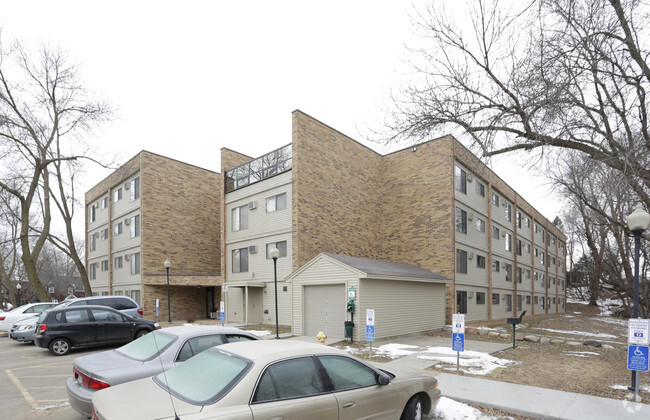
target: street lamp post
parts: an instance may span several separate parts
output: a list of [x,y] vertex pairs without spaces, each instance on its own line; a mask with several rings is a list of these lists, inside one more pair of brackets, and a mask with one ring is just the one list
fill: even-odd
[[164,263],[165,269],[166,269],[167,285],[168,308],[168,322],[170,323],[172,322],[171,317],[170,293],[169,270],[171,265],[169,259],[167,258]]
[[[639,314],[639,310],[638,306],[639,302],[639,269],[640,247],[640,242],[641,236],[650,223],[650,214],[644,211],[640,203],[628,217],[627,222],[628,227],[634,235],[635,248],[634,253],[634,285],[633,308],[633,318],[638,318]],[[635,390],[638,378],[638,372],[633,369],[630,389]]]
[[17,306],[15,307],[19,307],[21,302],[21,289],[22,287],[20,283],[18,283],[16,284],[17,296],[16,302]]
[[277,278],[277,259],[279,258],[280,252],[277,247],[274,246],[269,252],[270,256],[273,260],[274,266],[274,272],[275,306],[275,312],[276,334],[276,339],[279,339],[278,312],[278,301]]

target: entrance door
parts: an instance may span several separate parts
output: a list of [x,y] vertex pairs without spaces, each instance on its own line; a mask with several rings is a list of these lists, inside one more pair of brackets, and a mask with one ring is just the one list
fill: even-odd
[[304,312],[305,326],[304,333],[309,336],[315,336],[319,331],[323,331],[328,337],[344,337],[344,325],[346,314],[346,300],[345,285],[328,285],[304,286]]
[[214,288],[212,287],[207,287],[206,290],[206,318],[209,319],[211,314],[211,313],[216,311],[215,306],[215,295]]

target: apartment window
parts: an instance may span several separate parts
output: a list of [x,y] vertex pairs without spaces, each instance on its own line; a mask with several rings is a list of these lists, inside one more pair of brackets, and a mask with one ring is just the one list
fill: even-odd
[[500,262],[498,260],[494,260],[492,263],[492,270],[495,272],[499,272],[500,270]]
[[522,310],[523,296],[521,295],[517,295],[517,310],[520,311]]
[[266,259],[271,259],[270,252],[273,248],[274,247],[276,247],[279,251],[279,258],[286,257],[287,255],[287,241],[282,241],[278,242],[275,242],[266,244]]
[[248,248],[243,248],[239,249],[232,250],[232,273],[248,272]]
[[522,254],[522,241],[518,239],[516,242],[516,251],[517,255],[521,256]]
[[505,295],[506,301],[506,312],[508,312],[512,311],[512,296],[511,294],[507,294]]
[[534,298],[534,304],[537,305],[539,304],[539,298],[540,297],[536,296]]
[[492,293],[492,304],[496,305],[500,304],[500,294],[498,293]]
[[467,274],[467,251],[466,251],[458,249],[456,251],[456,272],[459,273]]
[[107,240],[108,238],[108,229],[103,229],[100,236],[102,241]]
[[124,292],[122,291],[116,291],[118,290],[114,291],[114,295],[117,296],[123,296],[124,294]]
[[505,268],[506,276],[505,280],[508,282],[512,281],[512,265],[508,264],[505,264]]
[[123,257],[121,256],[114,258],[114,267],[115,269],[119,269],[123,268]]
[[233,232],[248,229],[248,205],[244,205],[239,207],[233,208],[231,212],[232,217],[231,224],[231,228]]
[[540,276],[541,282],[541,287],[543,288],[545,285],[545,280],[543,272]]
[[526,297],[526,305],[530,305],[531,303],[531,297],[532,296],[528,295]]
[[510,233],[506,233],[505,236],[505,242],[504,247],[505,245],[505,251],[512,251],[512,236]]
[[480,232],[485,232],[485,221],[477,217],[476,220],[475,224],[476,226],[476,230]]
[[456,231],[463,233],[467,233],[467,212],[458,207],[456,207]]
[[535,249],[535,250],[534,254],[536,258],[537,257],[539,256],[539,251],[536,247]]
[[140,217],[141,216],[137,215],[130,218],[130,237],[133,238],[140,236],[140,225],[139,220],[140,222]]
[[91,251],[95,251],[96,249],[96,241],[97,237],[94,233],[90,235],[89,240],[89,250]]
[[114,235],[120,235],[123,231],[123,223],[121,222],[119,222],[114,225]]
[[486,303],[485,293],[483,292],[477,292],[476,295],[476,304],[478,305],[482,305]]
[[465,291],[457,291],[456,293],[457,297],[456,308],[457,313],[467,314],[467,292]]
[[526,270],[526,279],[530,279],[531,277],[531,270],[527,269]]
[[554,265],[555,267],[556,263],[555,257],[552,257],[551,259],[553,267]]
[[505,205],[505,218],[507,221],[511,221],[512,219],[512,208],[511,204],[507,203]]
[[522,283],[523,281],[523,268],[519,267],[517,269],[517,281],[518,283]]
[[530,228],[530,222],[531,224],[530,218],[526,217],[525,220],[525,226],[528,228]]
[[485,187],[481,182],[477,181],[476,182],[476,192],[479,196],[484,197],[485,197]]
[[545,231],[543,230],[541,230],[541,243],[543,244],[545,241]]
[[101,209],[106,209],[108,206],[108,197],[103,197],[101,200]]
[[500,236],[499,228],[493,226],[492,229],[492,237],[497,240],[499,240]]
[[526,251],[529,255],[531,252],[531,246],[530,244],[526,244]]
[[486,266],[486,257],[481,255],[477,255],[476,260],[477,264],[477,268],[482,268],[483,270]]
[[91,223],[95,222],[96,218],[96,208],[93,203],[89,208],[89,222]]
[[122,199],[122,195],[123,191],[122,192],[122,187],[121,187],[114,191],[114,202],[117,202],[121,200]]
[[101,262],[101,271],[108,271],[109,266],[108,261],[109,260],[104,260],[102,261]]
[[95,280],[96,278],[97,267],[97,263],[93,263],[89,265],[89,276],[90,280]]
[[140,274],[140,253],[135,253],[130,255],[130,271],[131,275]]
[[130,186],[129,190],[130,194],[130,201],[132,202],[140,198],[140,186],[139,177],[136,177],[130,181]]
[[266,213],[272,212],[286,208],[286,192],[281,194],[277,195],[266,199]]
[[536,272],[534,274],[534,280],[536,283],[539,279],[539,274],[540,273]]
[[466,194],[467,190],[467,186],[466,173],[464,170],[457,166],[455,166],[455,189],[460,192],[464,194]]
[[54,286],[49,286],[48,289],[48,293],[52,294],[53,292],[54,294],[55,290]]
[[545,263],[545,256],[544,252],[540,252],[540,256],[541,264],[544,265]]
[[516,213],[516,224],[518,228],[520,228],[522,227],[521,220],[522,222],[522,217],[521,212],[517,210]]
[[131,297],[134,301],[140,305],[141,304],[140,299],[140,290],[133,290],[129,293],[131,293]]
[[499,205],[500,200],[499,196],[495,193],[493,191],[492,196],[492,203],[493,205],[498,207]]

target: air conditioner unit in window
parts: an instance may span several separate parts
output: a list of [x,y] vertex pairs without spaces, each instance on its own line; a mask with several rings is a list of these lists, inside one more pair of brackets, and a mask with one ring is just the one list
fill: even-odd
[[473,252],[469,252],[468,255],[468,259],[471,259],[469,260],[473,259],[474,255],[474,253]]
[[252,202],[248,202],[248,207],[250,210],[258,208],[257,207],[257,201],[250,201]]
[[124,256],[125,260],[126,261],[130,261],[131,256],[129,255],[131,254],[127,254]]
[[471,298],[469,299],[473,298],[474,294],[474,292],[473,291],[469,291],[468,294],[468,298]]
[[507,203],[504,201],[502,204],[503,207],[507,207]]
[[506,232],[502,233],[502,237],[506,238],[504,237],[506,237],[506,233],[504,233]]
[[468,220],[471,221],[472,221],[474,217],[473,213],[470,212],[468,215]]
[[128,226],[129,224],[130,226],[130,218],[125,218],[124,220],[124,224]]
[[251,255],[252,254],[257,252],[257,248],[256,245],[252,245],[248,247],[248,251]]
[[472,182],[474,178],[472,173],[467,173],[466,178],[466,179],[468,182]]
[[127,190],[131,189],[130,188],[130,182],[126,182],[124,185],[124,189]]

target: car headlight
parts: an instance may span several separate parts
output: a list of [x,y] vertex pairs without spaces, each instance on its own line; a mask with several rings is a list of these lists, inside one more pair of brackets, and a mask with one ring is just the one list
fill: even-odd
[[34,326],[32,325],[22,325],[16,330],[19,331],[24,331],[29,330],[34,328]]

